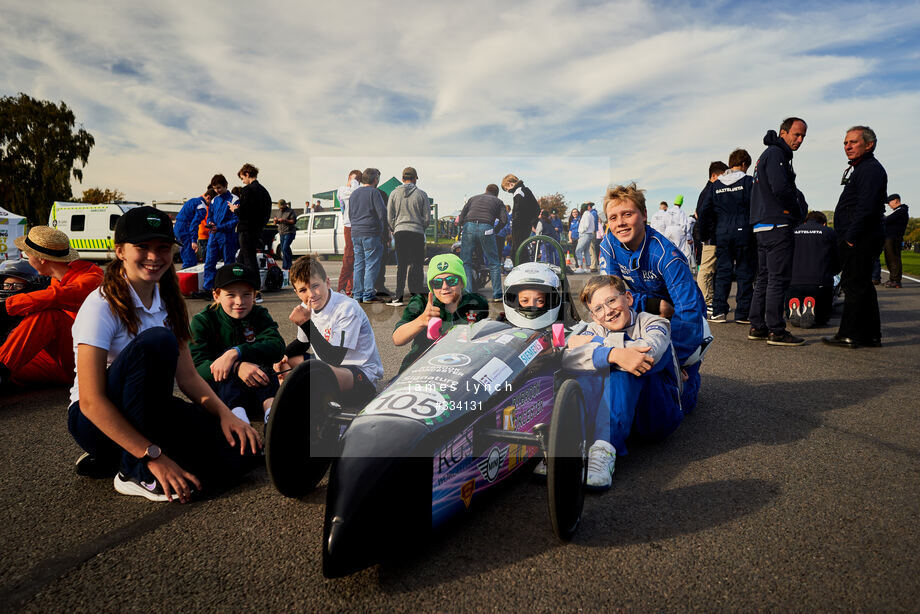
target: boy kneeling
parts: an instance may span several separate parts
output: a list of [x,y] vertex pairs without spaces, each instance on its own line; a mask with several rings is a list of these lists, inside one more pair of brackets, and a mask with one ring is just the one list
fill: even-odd
[[[584,334],[569,337],[563,360],[564,369],[581,373],[577,378],[582,387],[590,415],[596,411],[594,426],[594,442],[589,451],[588,488],[605,491],[611,486],[616,454],[627,455],[626,441],[632,434],[647,441],[661,441],[676,429],[683,417],[680,401],[681,385],[680,369],[670,339],[670,322],[662,317],[632,310],[633,298],[622,279],[611,274],[589,278],[579,298],[590,312],[593,321]],[[599,404],[592,409],[592,399],[600,399]]]

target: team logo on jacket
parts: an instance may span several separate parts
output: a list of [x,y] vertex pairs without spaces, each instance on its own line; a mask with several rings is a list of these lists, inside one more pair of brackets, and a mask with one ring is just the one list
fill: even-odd
[[483,478],[492,483],[498,476],[501,465],[508,456],[509,451],[507,446],[502,451],[496,446],[491,449],[487,457],[476,464]]
[[256,337],[254,332],[251,326],[247,323],[248,324],[244,324],[243,332],[244,338],[247,343],[251,343],[255,341]]

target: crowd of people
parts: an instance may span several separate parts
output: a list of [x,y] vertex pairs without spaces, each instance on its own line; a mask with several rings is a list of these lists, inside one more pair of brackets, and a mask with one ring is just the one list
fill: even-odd
[[[743,148],[732,151],[727,163],[713,162],[694,217],[683,214],[681,196],[649,216],[644,191],[633,184],[608,187],[599,214],[590,202],[570,212],[565,222],[541,209],[532,192],[512,173],[499,183],[514,199],[509,213],[494,183],[466,203],[460,214],[461,253],[435,255],[425,268],[424,232],[429,223],[430,199],[417,185],[418,171],[406,166],[402,184],[385,197],[377,188],[380,172],[373,168],[351,171],[338,193],[346,226],[346,251],[336,291],[317,257],[284,258],[299,302],[288,315],[298,334],[286,345],[268,311],[256,303],[261,284],[255,252],[272,203],[252,164],[238,172],[244,186],[234,201],[222,175],[214,175],[204,195],[187,203],[175,221],[153,207],[134,207],[119,218],[114,230],[114,260],[103,270],[79,259],[64,232],[39,225],[15,242],[30,263],[1,267],[0,318],[16,318],[0,346],[0,386],[55,382],[72,384],[67,426],[83,452],[76,464],[79,475],[113,478],[116,491],[157,501],[189,501],[196,491],[232,482],[258,463],[261,439],[250,420],[268,420],[273,399],[288,372],[310,359],[327,363],[335,377],[327,384],[343,405],[360,407],[376,395],[384,374],[378,344],[363,305],[376,302],[385,246],[392,241],[398,257],[395,305],[405,307],[390,339],[395,346],[411,346],[398,371],[406,370],[433,342],[426,333],[433,318],[440,318],[442,329],[490,317],[489,302],[470,286],[473,249],[480,249],[490,270],[492,302],[502,302],[507,322],[523,328],[545,328],[562,319],[561,303],[567,292],[548,253],[512,269],[502,283],[501,257],[536,232],[575,246],[578,272],[593,272],[579,298],[591,320],[587,329],[568,338],[562,363],[582,385],[590,414],[588,487],[599,490],[610,488],[616,457],[627,455],[627,438],[664,439],[695,409],[701,384],[700,368],[712,338],[708,324],[727,322],[731,285],[736,282],[734,321],[749,326],[748,338],[783,347],[805,343],[786,329],[786,322],[805,327],[827,324],[831,316],[835,275],[839,270],[845,299],[839,330],[824,343],[848,348],[881,346],[880,315],[871,272],[884,244],[891,273],[888,287],[900,287],[899,254],[908,210],[897,194],[887,195],[887,175],[874,155],[877,139],[870,127],[856,126],[846,132],[844,147],[849,162],[831,230],[823,213],[809,212],[791,163],[808,130],[803,119],[790,117],[763,138],[766,148],[755,163]],[[206,249],[205,288],[211,303],[190,319],[172,260],[177,248],[184,261]],[[293,228],[293,216],[284,202],[275,223]],[[174,381],[189,400],[172,396]],[[239,242],[239,263],[227,252]]]

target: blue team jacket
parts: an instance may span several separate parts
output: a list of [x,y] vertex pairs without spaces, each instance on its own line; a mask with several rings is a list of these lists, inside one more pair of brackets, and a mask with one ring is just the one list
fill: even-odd
[[608,229],[601,243],[601,268],[608,274],[622,277],[635,298],[633,309],[644,312],[647,298],[665,299],[674,305],[675,313],[671,320],[671,340],[681,365],[703,342],[703,324],[706,313],[705,301],[695,281],[685,257],[670,241],[650,226],[646,226],[646,235],[641,246],[635,251],[628,251]]
[[190,239],[191,242],[197,242],[198,228],[201,222],[205,219],[208,209],[207,203],[203,197],[195,197],[186,201],[175,218],[174,227],[174,231],[177,237],[185,244]]
[[210,207],[210,211],[209,222],[216,224],[216,231],[224,233],[235,233],[238,220],[236,215],[230,210],[228,206],[233,196],[228,192],[224,193],[213,198]]

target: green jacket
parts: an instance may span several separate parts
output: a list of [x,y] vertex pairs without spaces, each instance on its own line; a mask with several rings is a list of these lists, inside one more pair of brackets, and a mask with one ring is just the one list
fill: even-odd
[[[432,300],[433,305],[440,308],[440,316],[443,322],[441,330],[444,334],[456,324],[467,323],[467,314],[473,312],[476,322],[489,317],[489,306],[486,300],[479,294],[464,292],[461,297],[457,310],[452,314],[445,309],[443,303],[436,298]],[[413,339],[408,353],[400,366],[399,372],[400,374],[433,344],[425,332],[421,332]],[[414,320],[424,311],[427,305],[427,295],[414,295],[410,300],[404,310],[402,317],[394,329]]]
[[192,340],[190,348],[193,359],[199,373],[208,383],[213,383],[213,377],[210,370],[211,363],[232,347],[238,347],[241,355],[239,360],[267,366],[279,361],[284,354],[285,344],[278,330],[277,324],[263,306],[255,305],[249,315],[242,320],[231,318],[217,303],[208,306],[192,318],[190,325]]

